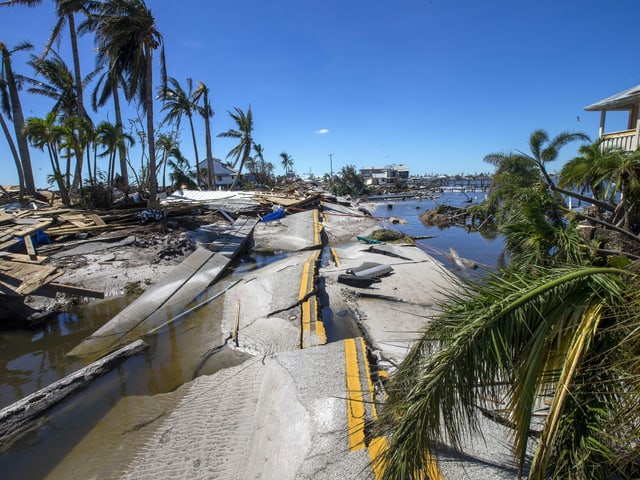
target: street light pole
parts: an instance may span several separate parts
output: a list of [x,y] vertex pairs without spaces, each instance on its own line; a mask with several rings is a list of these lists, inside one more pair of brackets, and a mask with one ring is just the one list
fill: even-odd
[[329,154],[330,160],[330,178],[334,177],[333,176],[332,159],[333,154]]

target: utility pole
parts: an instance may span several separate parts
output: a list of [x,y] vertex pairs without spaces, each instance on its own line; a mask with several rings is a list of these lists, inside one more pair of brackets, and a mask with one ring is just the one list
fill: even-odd
[[332,180],[333,176],[332,159],[333,154],[329,154],[330,160],[330,177]]

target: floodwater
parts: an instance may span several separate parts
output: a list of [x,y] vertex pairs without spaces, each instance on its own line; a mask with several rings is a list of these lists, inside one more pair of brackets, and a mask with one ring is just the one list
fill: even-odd
[[[158,406],[151,402],[152,396],[172,392],[198,375],[213,373],[220,369],[239,364],[247,358],[246,354],[215,344],[220,343],[221,310],[224,300],[222,296],[174,322],[170,322],[159,331],[144,338],[149,346],[94,382],[86,389],[58,405],[30,431],[20,436],[11,444],[0,444],[0,476],[4,479],[43,478],[71,478],[85,478],[80,468],[93,454],[77,446],[97,438],[98,448],[116,448],[122,429],[136,430],[136,425],[121,426],[128,417],[139,418],[140,408],[153,413]],[[129,299],[118,298],[80,306],[59,316],[43,329],[31,332],[23,331],[0,332],[0,409],[84,366],[80,360],[67,357],[66,353],[128,305]],[[502,240],[494,235],[482,234],[455,227],[445,229],[426,227],[420,222],[419,214],[436,206],[432,199],[389,200],[380,204],[373,213],[391,228],[413,236],[434,236],[417,242],[418,246],[453,270],[459,269],[450,259],[449,248],[453,247],[462,256],[490,268],[501,264],[503,247]],[[245,274],[287,256],[280,254],[245,257],[237,261],[227,276],[207,290],[188,307],[205,302]],[[322,297],[321,308],[329,342],[359,335],[354,319],[348,310],[333,310]],[[466,203],[467,195],[451,193],[439,202],[460,206]],[[406,225],[390,224],[384,217],[401,217],[408,221]],[[320,260],[328,262],[326,250]],[[108,477],[110,472],[102,470],[103,476]],[[87,463],[87,475],[93,471]],[[111,414],[117,404],[117,414]]]
[[[377,205],[372,214],[380,219],[389,228],[411,236],[433,236],[429,238],[417,240],[416,244],[424,251],[443,263],[447,268],[457,272],[459,268],[451,258],[451,247],[463,258],[471,260],[481,267],[481,272],[503,266],[504,262],[504,240],[493,230],[473,231],[469,232],[463,227],[442,228],[435,226],[427,227],[421,222],[419,215],[436,207],[436,203],[460,207],[469,205],[468,200],[472,199],[472,204],[484,200],[484,193],[459,193],[453,192],[444,194],[435,200],[427,198],[418,198],[403,200],[386,201]],[[403,218],[409,223],[403,224],[390,224],[389,217]]]

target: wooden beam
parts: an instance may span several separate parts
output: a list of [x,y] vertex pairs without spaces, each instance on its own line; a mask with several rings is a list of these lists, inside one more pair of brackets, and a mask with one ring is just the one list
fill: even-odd
[[148,347],[143,340],[137,340],[74,372],[69,375],[1,410],[0,411],[0,444],[10,440],[9,436],[20,432],[30,427],[33,421],[45,414],[51,408],[69,396],[85,388],[93,381],[111,370],[129,357]]
[[46,285],[44,285],[33,292],[36,295],[47,296],[55,296],[56,292],[72,295],[101,299],[105,298],[104,292],[83,287],[55,282],[50,282]]

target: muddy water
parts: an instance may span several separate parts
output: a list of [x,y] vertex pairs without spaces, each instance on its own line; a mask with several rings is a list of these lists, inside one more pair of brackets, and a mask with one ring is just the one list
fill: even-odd
[[[147,410],[150,396],[170,392],[194,378],[195,374],[209,374],[223,368],[241,363],[247,355],[224,348],[214,355],[208,352],[211,347],[221,343],[220,321],[224,295],[174,322],[170,322],[155,334],[143,338],[149,345],[146,350],[130,358],[118,367],[93,383],[85,390],[58,405],[34,428],[9,445],[3,445],[0,450],[0,477],[4,479],[45,478],[50,471],[69,456],[64,463],[71,464],[71,472],[77,472],[85,464],[90,464],[90,459],[74,454],[74,447],[95,427],[102,439],[98,448],[117,448],[121,440],[114,432],[114,428],[120,433],[138,428],[134,425],[121,424],[126,417],[140,418],[140,410]],[[62,315],[44,330],[36,332],[4,332],[0,334],[0,361],[2,365],[0,392],[3,407],[84,366],[82,362],[66,357],[67,352],[111,318],[128,303],[123,298],[85,305],[71,313]],[[232,283],[236,274],[231,274],[195,299],[191,305],[202,303]],[[137,397],[138,401],[122,403],[116,416],[107,414],[125,397]],[[240,267],[241,272],[254,268],[259,263],[254,262]],[[68,472],[61,476],[54,474],[53,478],[70,478]],[[75,473],[72,478],[87,478]],[[109,444],[109,437],[115,443]]]

